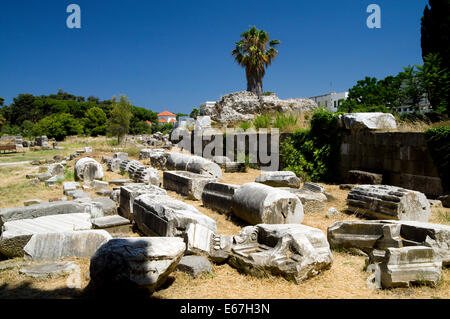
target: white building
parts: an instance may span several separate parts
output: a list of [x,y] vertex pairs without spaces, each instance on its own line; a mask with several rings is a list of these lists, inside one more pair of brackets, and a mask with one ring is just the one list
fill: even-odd
[[176,122],[176,114],[170,113],[172,112],[164,111],[158,114],[158,119],[159,123],[165,124],[168,123],[172,123]]
[[330,94],[326,94],[317,96],[309,97],[309,99],[313,100],[317,103],[319,107],[324,107],[333,112],[337,112],[338,108],[338,106],[342,104],[342,102],[348,98],[348,92],[337,93],[335,92],[331,92]]

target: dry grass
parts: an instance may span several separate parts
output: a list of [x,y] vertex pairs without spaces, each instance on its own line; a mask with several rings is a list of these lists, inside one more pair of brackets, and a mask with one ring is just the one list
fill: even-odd
[[442,126],[449,126],[450,124],[450,120],[435,123],[431,123],[423,121],[418,120],[410,121],[407,120],[403,121],[397,119],[397,130],[393,130],[395,131],[402,132],[423,132],[428,129],[437,127]]
[[[213,266],[213,274],[203,275],[195,279],[181,272],[175,272],[170,275],[173,283],[155,292],[152,296],[158,298],[240,298],[251,299],[255,298],[324,299],[347,298],[375,299],[386,298],[450,298],[450,269],[443,269],[442,283],[436,289],[424,286],[386,290],[374,290],[367,288],[366,283],[369,274],[363,271],[365,257],[346,253],[341,251],[333,251],[334,260],[332,267],[317,276],[297,285],[280,277],[269,276],[265,278],[257,278],[243,274],[226,264]],[[81,291],[88,285],[89,260],[81,258],[67,259],[74,261],[81,267],[81,290],[66,288],[66,277],[51,279],[34,279],[18,273],[19,268],[0,271],[0,298],[79,298]],[[45,199],[62,196],[62,184],[52,189],[44,186],[31,187],[26,185],[25,174],[36,169],[30,165],[0,168],[0,208],[21,205],[24,200],[36,198]],[[219,234],[236,235],[246,223],[240,220],[211,210],[203,206],[201,201],[186,200],[180,195],[168,190],[169,195],[194,206],[201,212],[216,220]],[[338,220],[355,220],[355,216],[342,214],[330,219],[325,218],[325,211],[313,214],[306,214],[303,223],[320,229],[325,232],[332,223]],[[349,191],[339,189],[337,185],[320,184],[336,199],[327,203],[326,209],[333,206],[342,212],[346,207],[345,200]],[[247,173],[223,173],[222,182],[240,185],[253,181],[260,174],[259,170],[249,169]],[[450,208],[433,208],[430,222],[449,224]],[[94,146],[94,152],[88,155],[100,161],[102,156],[111,156],[112,151],[105,153]],[[105,171],[105,181],[123,177],[119,174]],[[75,160],[68,163],[69,169],[73,169]],[[67,154],[73,148],[67,147]],[[97,196],[91,191],[93,197]]]

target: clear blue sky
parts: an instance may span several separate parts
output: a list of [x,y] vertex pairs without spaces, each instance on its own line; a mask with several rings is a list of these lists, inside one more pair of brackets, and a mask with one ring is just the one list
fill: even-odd
[[[279,55],[264,77],[263,90],[276,92],[281,98],[304,97],[328,93],[331,81],[333,91],[345,91],[366,76],[383,77],[400,72],[405,65],[422,64],[420,42],[420,19],[428,0],[326,0],[304,1],[228,0],[128,1],[106,0],[28,0],[1,0],[0,5],[0,95],[9,105],[18,93],[47,94],[56,93],[59,87],[70,93],[83,96],[93,95],[106,100],[114,95],[126,94],[134,104],[157,111],[188,112],[205,101],[218,99],[225,94],[246,89],[245,72],[233,60],[231,52],[241,33],[253,25],[268,32],[271,38],[280,40]],[[71,2],[81,6],[81,29],[69,29],[66,25],[66,8]],[[382,29],[368,29],[366,8],[371,2],[381,6]]]

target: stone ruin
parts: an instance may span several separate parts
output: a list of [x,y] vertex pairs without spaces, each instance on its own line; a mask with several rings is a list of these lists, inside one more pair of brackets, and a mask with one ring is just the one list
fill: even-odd
[[431,214],[430,205],[426,197],[423,193],[394,186],[382,185],[360,185],[351,189],[347,197],[348,211],[352,213],[364,215],[369,218],[376,219],[411,220],[427,222]]
[[84,157],[77,161],[74,170],[76,180],[81,180],[85,182],[90,182],[95,179],[100,180],[103,178],[103,169],[100,163],[92,158],[88,157]]
[[366,263],[368,270],[375,273],[369,278],[369,282],[378,288],[406,287],[414,283],[425,283],[435,286],[441,278],[441,267],[450,265],[450,226],[413,221],[379,220],[381,221],[341,221],[333,223],[327,230],[327,235],[331,248],[359,249],[368,256]]

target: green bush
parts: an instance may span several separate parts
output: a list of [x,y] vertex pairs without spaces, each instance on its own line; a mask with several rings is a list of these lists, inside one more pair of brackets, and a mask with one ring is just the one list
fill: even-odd
[[105,113],[101,108],[97,107],[92,107],[85,113],[85,117],[83,119],[85,133],[92,136],[105,135],[107,131],[107,117]]
[[268,114],[263,114],[256,116],[253,121],[253,126],[254,124],[255,129],[266,128],[270,128],[271,126],[271,116]]
[[339,177],[340,146],[342,141],[343,134],[338,125],[338,114],[321,109],[314,113],[311,120],[311,128],[308,130],[297,130],[289,137],[281,143],[280,152],[283,165],[285,170],[290,170],[302,177],[306,180],[331,182],[336,181]]
[[443,187],[446,191],[450,189],[450,126],[441,126],[441,127],[429,129],[424,132],[425,136],[428,146],[430,154],[434,162],[438,169],[438,172],[442,182]]

